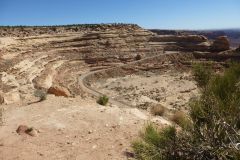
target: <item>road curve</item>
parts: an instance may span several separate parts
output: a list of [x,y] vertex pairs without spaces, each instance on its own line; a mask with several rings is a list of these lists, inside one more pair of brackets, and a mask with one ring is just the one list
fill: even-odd
[[[149,57],[139,60],[127,63],[128,64],[121,64],[115,67],[113,67],[105,69],[89,72],[80,76],[78,79],[78,83],[83,90],[88,93],[94,96],[95,97],[99,97],[105,95],[105,94],[98,91],[93,88],[87,84],[86,78],[94,74],[104,72],[108,70],[109,70],[126,66],[131,65],[150,59],[158,57],[164,55],[171,54],[175,54],[180,52],[167,52],[169,53],[164,53]],[[111,104],[123,107],[135,107],[125,102],[120,101],[115,99],[111,97],[109,97],[109,101]]]

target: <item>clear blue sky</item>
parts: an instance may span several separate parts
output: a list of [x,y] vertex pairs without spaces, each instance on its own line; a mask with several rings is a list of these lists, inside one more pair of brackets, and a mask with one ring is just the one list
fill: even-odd
[[51,25],[60,24],[93,23],[112,23],[116,22],[131,23],[135,23],[145,28],[177,29],[210,29],[233,28],[240,28],[240,0],[0,0],[0,25]]

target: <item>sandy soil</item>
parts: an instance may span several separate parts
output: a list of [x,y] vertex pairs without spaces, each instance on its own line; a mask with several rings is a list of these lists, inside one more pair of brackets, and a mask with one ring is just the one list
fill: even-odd
[[160,74],[150,73],[152,72],[147,72],[143,74],[134,75],[130,75],[123,77],[116,78],[112,78],[105,80],[99,81],[92,86],[101,92],[116,99],[129,102],[132,105],[141,108],[145,109],[149,106],[144,105],[151,103],[161,104],[169,109],[175,109],[182,110],[187,109],[187,104],[190,98],[194,97],[194,96],[198,95],[198,90],[195,82],[192,77],[190,73],[186,72],[183,73],[175,71],[167,71]]
[[16,42],[15,38],[7,37],[1,37],[0,40],[0,48],[5,47],[7,47],[9,45],[15,44]]
[[[145,112],[137,109],[113,107],[108,106],[104,107],[99,105],[92,99],[81,100],[81,98],[61,98],[49,95],[47,100],[42,102],[29,105],[21,105],[23,104],[5,106],[6,110],[4,114],[5,124],[4,126],[0,127],[0,159],[7,160],[27,160],[54,159],[58,160],[75,159],[81,160],[112,159],[127,159],[125,152],[130,150],[130,142],[135,139],[142,128],[149,120],[154,121],[161,126],[169,123],[160,117],[152,117]],[[25,125],[36,128],[40,132],[35,138],[28,135],[17,135],[16,130],[19,125]]]

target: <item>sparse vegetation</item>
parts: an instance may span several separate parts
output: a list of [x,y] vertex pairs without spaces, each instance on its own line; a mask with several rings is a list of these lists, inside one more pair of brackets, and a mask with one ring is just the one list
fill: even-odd
[[[239,108],[240,100],[240,90],[239,86],[240,76],[240,64],[233,64],[230,68],[225,71],[223,75],[212,75],[208,80],[208,74],[207,76],[201,68],[199,71],[199,77],[206,77],[204,78],[200,78],[198,82],[205,87],[201,96],[190,103],[190,116],[191,120],[187,120],[187,118],[181,115],[175,116],[175,120],[183,129],[177,133],[175,129],[164,128],[161,132],[151,125],[146,128],[145,132],[140,135],[140,140],[133,143],[133,147],[136,159],[143,160],[159,160],[164,159],[168,160],[175,159],[198,159],[202,160],[211,159],[223,159],[236,160],[240,159],[240,132],[239,134],[240,126],[240,106]],[[171,130],[171,134],[167,134],[166,130]]]
[[151,113],[154,115],[162,116],[163,115],[165,111],[165,107],[160,104],[158,104],[151,107]]
[[141,160],[157,160],[174,159],[174,151],[176,135],[176,130],[175,128],[170,126],[165,128],[160,131],[152,124],[148,124],[145,129],[144,132],[140,133],[140,138],[142,139],[133,142],[132,145],[135,154],[135,158]]
[[142,58],[140,54],[137,54],[135,58],[135,60],[141,60]]
[[212,74],[212,72],[210,68],[201,64],[195,64],[193,67],[193,71],[195,79],[199,86],[202,87],[206,86],[210,79]]
[[34,96],[39,98],[39,102],[46,100],[47,96],[47,95],[46,91],[42,90],[37,90],[34,92]]
[[105,95],[100,97],[99,98],[97,102],[97,103],[101,105],[106,106],[109,100],[109,98]]
[[171,119],[171,120],[183,128],[187,128],[186,129],[190,127],[191,127],[191,121],[190,121],[185,113],[180,111],[175,112],[172,116]]

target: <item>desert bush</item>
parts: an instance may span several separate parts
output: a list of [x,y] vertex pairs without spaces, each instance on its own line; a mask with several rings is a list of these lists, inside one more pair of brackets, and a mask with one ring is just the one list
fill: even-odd
[[172,155],[167,153],[173,153],[175,148],[171,148],[175,146],[176,130],[175,128],[170,126],[165,128],[160,131],[152,124],[151,123],[146,126],[144,132],[140,133],[140,139],[132,143],[132,147],[134,151],[135,155],[135,158],[141,160],[164,160],[168,158],[173,158],[174,154]]
[[[221,75],[213,75],[206,83],[202,94],[199,98],[191,101],[190,106],[190,119],[187,124],[188,128],[182,125],[182,120],[185,124],[184,118],[175,118],[179,120],[175,120],[183,129],[171,137],[175,140],[171,141],[167,144],[162,143],[157,139],[151,139],[155,142],[150,141],[146,141],[145,137],[150,134],[147,132],[143,132],[144,136],[140,135],[141,139],[137,142],[133,142],[133,149],[137,159],[143,160],[144,159],[154,159],[153,157],[157,155],[155,159],[164,159],[168,160],[175,159],[195,159],[199,160],[216,159],[216,160],[220,159],[239,160],[240,158],[240,105],[240,90],[239,86],[240,78],[240,64],[233,64]],[[154,131],[154,137],[161,137],[162,135],[161,131]],[[141,146],[142,150],[138,147]],[[176,117],[182,117],[181,115]]]
[[177,124],[180,124],[182,120],[183,121],[185,118],[185,114],[183,112],[179,111],[176,112],[172,115],[171,120]]
[[185,129],[189,129],[191,126],[192,125],[190,120],[188,118],[186,114],[186,113],[179,111],[176,112],[172,115],[171,120],[177,124],[181,127]]
[[135,60],[141,60],[142,58],[143,57],[139,54],[137,54],[135,58]]
[[165,107],[160,104],[158,104],[151,107],[151,113],[154,115],[162,116],[163,115],[165,111]]
[[43,90],[35,90],[34,95],[34,96],[39,98],[39,102],[46,100],[47,96],[47,92]]
[[195,80],[198,84],[201,88],[202,87],[206,86],[211,77],[212,73],[211,69],[208,67],[201,64],[195,64],[193,67],[193,72]]
[[105,95],[100,97],[99,98],[97,102],[97,103],[101,105],[106,106],[109,100],[109,98]]

